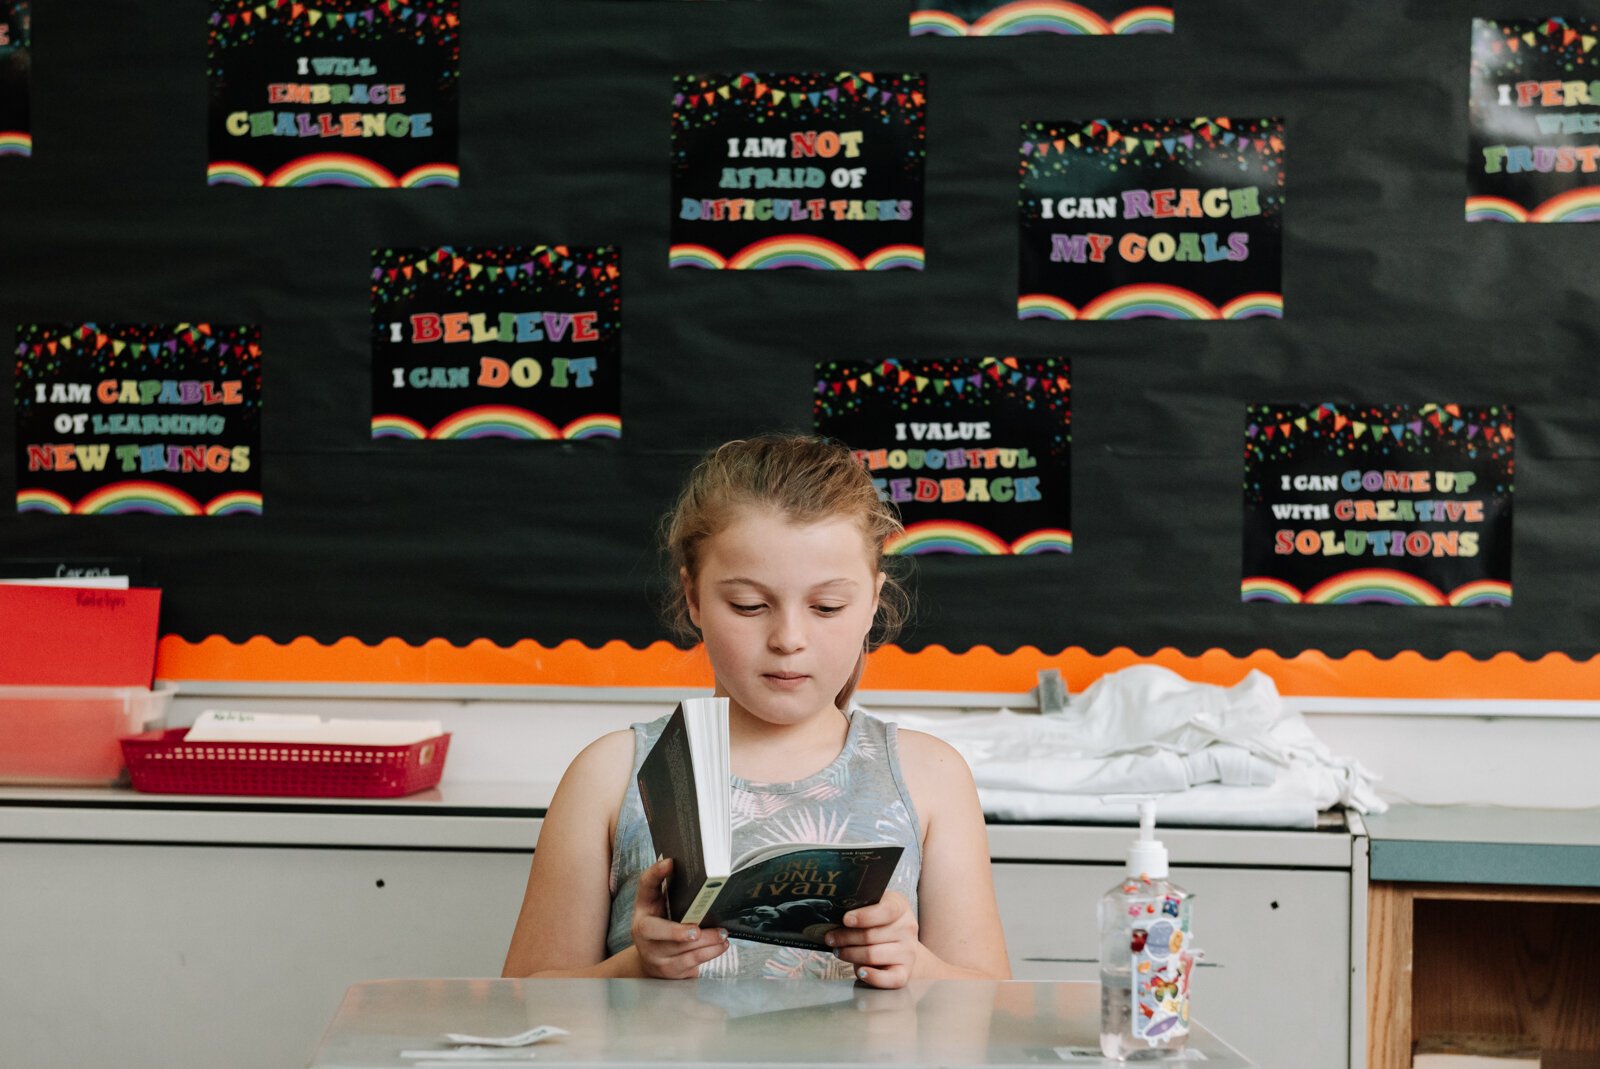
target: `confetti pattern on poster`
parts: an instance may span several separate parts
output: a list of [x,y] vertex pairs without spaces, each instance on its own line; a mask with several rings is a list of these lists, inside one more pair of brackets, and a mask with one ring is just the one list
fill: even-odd
[[620,437],[621,276],[619,250],[614,247],[539,246],[451,247],[375,250],[372,269],[373,437],[417,440],[495,438],[530,440],[614,439]]
[[1050,34],[1072,36],[1093,36],[1146,34],[1171,34],[1174,30],[1174,11],[1171,5],[1137,5],[1118,0],[1089,0],[1085,3],[1062,0],[913,0],[909,32],[914,36],[975,37]]
[[895,504],[905,526],[905,535],[892,541],[887,551],[899,554],[1023,555],[1071,552],[1070,367],[1068,360],[1052,358],[989,357],[963,360],[899,360],[820,363],[815,371],[814,418],[817,432],[848,444],[871,474],[881,497]]
[[1468,193],[1465,218],[1470,222],[1600,222],[1600,50],[1600,24],[1592,20],[1546,18],[1509,20],[1474,19],[1473,23],[1469,117]]
[[210,0],[208,78],[210,91],[208,183],[212,186],[390,188],[457,187],[460,179],[458,162],[459,0]]
[[1189,320],[1231,320],[1282,317],[1282,233],[1284,202],[1284,127],[1281,119],[1195,118],[1023,123],[1020,170],[1020,258],[1018,318],[1055,320],[1118,320],[1148,317]]
[[28,157],[32,155],[32,140],[29,102],[31,17],[29,0],[0,0],[0,157]]
[[1248,406],[1245,434],[1243,601],[1303,604],[1380,604],[1418,606],[1510,606],[1511,598],[1512,504],[1515,432],[1512,406],[1423,405],[1263,404]]
[[260,479],[261,335],[259,326],[207,324],[149,325],[81,324],[26,324],[16,329],[17,512],[59,515],[261,515],[263,505]]
[[673,94],[671,267],[739,270],[793,268],[828,270],[923,269],[923,196],[926,132],[926,79],[921,75],[871,72],[747,74],[677,76]]

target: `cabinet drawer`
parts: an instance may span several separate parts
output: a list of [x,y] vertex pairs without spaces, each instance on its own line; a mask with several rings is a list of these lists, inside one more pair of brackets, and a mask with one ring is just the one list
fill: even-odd
[[[1348,1069],[1350,876],[1340,871],[1185,867],[1172,873],[1175,881],[1194,893],[1194,944],[1206,953],[1194,981],[1193,1002],[1197,1019],[1259,1066],[1304,1069]],[[1122,877],[1121,866],[995,862],[992,868],[1014,976],[1023,979],[1081,980],[1097,978],[1098,936],[1095,908],[1099,897]]]

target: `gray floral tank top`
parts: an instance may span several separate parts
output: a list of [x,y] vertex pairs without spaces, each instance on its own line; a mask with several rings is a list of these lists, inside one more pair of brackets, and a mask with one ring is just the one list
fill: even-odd
[[[900,770],[895,726],[857,709],[852,713],[843,750],[829,766],[802,780],[785,783],[756,783],[732,776],[732,855],[736,857],[753,848],[786,842],[815,843],[892,842],[906,847],[888,887],[906,896],[915,914],[921,863],[919,823]],[[618,815],[610,872],[611,910],[606,953],[616,954],[632,944],[631,925],[638,875],[654,861],[655,853],[637,789],[637,771],[671,714],[647,724],[634,724],[633,772]],[[829,952],[776,946],[733,938],[728,951],[699,968],[702,978],[850,979],[853,967]]]

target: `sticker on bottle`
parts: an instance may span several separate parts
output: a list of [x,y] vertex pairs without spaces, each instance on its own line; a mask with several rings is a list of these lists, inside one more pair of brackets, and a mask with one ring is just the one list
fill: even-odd
[[1130,946],[1132,957],[1132,1031],[1135,1038],[1144,1040],[1153,1047],[1164,1045],[1189,1032],[1189,983],[1195,964],[1186,910],[1179,899],[1169,899],[1173,909],[1164,909],[1146,926],[1133,928]]

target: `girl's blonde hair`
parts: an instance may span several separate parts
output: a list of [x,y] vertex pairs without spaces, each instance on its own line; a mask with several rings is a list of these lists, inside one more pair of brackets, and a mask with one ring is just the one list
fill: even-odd
[[[694,642],[700,637],[690,618],[682,575],[694,582],[705,541],[731,523],[737,510],[748,507],[773,509],[790,522],[803,525],[842,517],[858,525],[873,571],[886,573],[877,611],[863,653],[893,639],[907,620],[911,604],[906,588],[887,564],[904,558],[885,558],[885,543],[904,529],[892,506],[881,500],[865,468],[844,444],[812,436],[770,434],[726,443],[705,456],[692,471],[672,510],[662,519],[661,538],[670,567],[665,615],[676,636]],[[864,663],[864,657],[836,704],[845,709]]]

